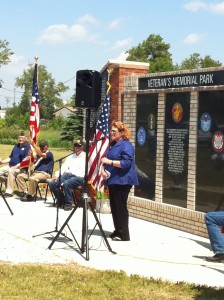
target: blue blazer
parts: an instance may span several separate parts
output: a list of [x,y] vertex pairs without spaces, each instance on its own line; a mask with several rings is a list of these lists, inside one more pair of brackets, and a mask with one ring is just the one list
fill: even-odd
[[111,174],[107,181],[107,184],[110,185],[116,184],[123,185],[139,185],[134,160],[134,148],[132,144],[128,141],[126,140],[120,140],[117,142],[112,142],[110,145],[109,149],[107,150],[106,157],[111,160],[119,160],[121,165],[121,168],[115,167],[111,165],[104,165],[104,168],[110,172]]

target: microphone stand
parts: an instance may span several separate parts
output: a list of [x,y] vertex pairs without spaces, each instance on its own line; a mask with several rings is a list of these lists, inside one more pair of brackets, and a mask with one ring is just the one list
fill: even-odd
[[5,197],[2,191],[2,185],[1,183],[0,190],[0,194],[3,199],[11,214],[12,216],[13,214],[13,213],[6,199],[5,198]]
[[[3,199],[11,214],[12,216],[13,214],[13,213],[10,206],[9,205],[6,199],[5,198],[5,197],[2,191],[2,186],[3,182],[1,182],[0,185],[0,195],[2,196],[2,200]],[[8,172],[6,171],[2,173],[2,176],[6,176],[4,175]]]
[[[59,188],[58,189],[58,195],[57,199],[59,202],[59,197],[61,185],[61,171],[62,163],[63,159],[64,159],[69,156],[75,153],[73,152],[69,154],[54,161],[54,163],[59,162],[59,169],[58,184]],[[55,229],[51,231],[49,231],[36,235],[32,236],[35,237],[39,236],[53,233],[57,232],[58,233],[59,214],[59,204],[56,203],[56,220]],[[68,224],[67,225],[67,226],[72,235],[75,240],[76,242],[76,240]],[[64,236],[71,241],[72,240],[63,233],[60,233]]]

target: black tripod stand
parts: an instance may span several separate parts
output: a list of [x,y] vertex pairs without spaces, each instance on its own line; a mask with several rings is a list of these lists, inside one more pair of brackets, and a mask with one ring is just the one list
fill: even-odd
[[5,198],[4,193],[3,195],[2,190],[0,187],[0,195],[1,195],[3,199],[11,214],[12,216],[13,214],[13,213],[6,199]]
[[[39,236],[53,233],[58,232],[59,213],[59,206],[56,202],[56,220],[55,229],[51,231],[49,231],[36,235],[32,236],[35,237]],[[64,159],[69,156],[73,154],[74,153],[71,153],[55,161],[54,162],[54,163],[59,162],[59,168],[58,185],[60,189],[61,183],[61,168],[63,159]],[[71,229],[67,223],[67,226],[74,239],[76,239],[75,238],[71,230]],[[71,240],[71,239],[67,237],[64,233],[60,233],[63,235],[68,239]],[[58,191],[58,196],[57,198],[59,202],[59,195],[60,191]]]
[[82,195],[80,200],[75,206],[70,214],[55,237],[52,241],[48,248],[49,248],[50,250],[54,243],[62,232],[66,225],[68,227],[68,223],[77,209],[78,207],[82,207],[83,211],[82,228],[81,247],[75,239],[77,245],[81,252],[82,253],[86,252],[86,260],[89,260],[89,240],[90,236],[88,234],[88,206],[92,212],[95,219],[96,223],[99,227],[101,233],[108,248],[110,252],[116,254],[111,248],[106,236],[100,223],[96,213],[88,195],[87,190],[88,192],[88,164],[89,142],[89,135],[88,137],[90,130],[90,110],[88,107],[87,111],[86,124],[86,152],[85,171],[84,186]]

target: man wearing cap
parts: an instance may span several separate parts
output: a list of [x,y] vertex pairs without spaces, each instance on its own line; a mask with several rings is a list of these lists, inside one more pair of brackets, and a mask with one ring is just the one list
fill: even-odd
[[8,197],[12,197],[13,195],[15,179],[16,175],[20,173],[27,173],[28,167],[26,168],[21,169],[20,167],[21,163],[29,154],[30,148],[29,143],[27,143],[27,139],[26,139],[24,131],[21,131],[19,136],[18,139],[18,144],[15,145],[9,157],[3,160],[0,159],[0,165],[8,164],[8,166],[3,166],[5,167],[0,168],[0,180],[6,182],[6,191],[5,196]]
[[74,144],[74,153],[68,156],[64,162],[61,167],[61,177],[59,183],[59,172],[60,170],[55,173],[55,177],[52,182],[49,183],[50,188],[57,200],[57,204],[59,207],[64,206],[64,210],[72,210],[73,199],[72,194],[74,188],[82,185],[84,179],[85,173],[85,161],[86,155],[84,151],[85,146],[83,141],[75,141]]
[[27,194],[23,195],[22,194],[26,189],[26,181],[28,178],[28,174],[18,174],[17,179],[18,189],[21,195],[22,196],[21,201],[34,201],[34,197],[36,192],[38,181],[42,180],[46,180],[51,177],[52,169],[53,169],[54,159],[53,154],[49,151],[48,146],[48,142],[46,141],[40,141],[39,146],[39,147],[35,144],[33,140],[31,138],[30,143],[30,144],[34,149],[37,155],[37,159],[34,166],[34,170],[30,177],[29,176],[28,186],[28,190]]

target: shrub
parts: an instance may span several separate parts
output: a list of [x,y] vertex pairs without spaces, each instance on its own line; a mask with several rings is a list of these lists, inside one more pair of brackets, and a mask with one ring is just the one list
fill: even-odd
[[[49,144],[49,147],[58,148],[72,149],[72,142],[68,141],[61,141],[60,136],[61,131],[59,130],[55,130],[50,129],[46,130],[41,130],[41,131],[38,136],[38,141],[43,140],[47,140]],[[18,142],[18,138],[20,130],[22,130],[20,127],[20,129],[16,127],[12,127],[0,129],[0,144],[14,145]],[[29,138],[29,131],[27,130],[26,129],[25,133]]]

